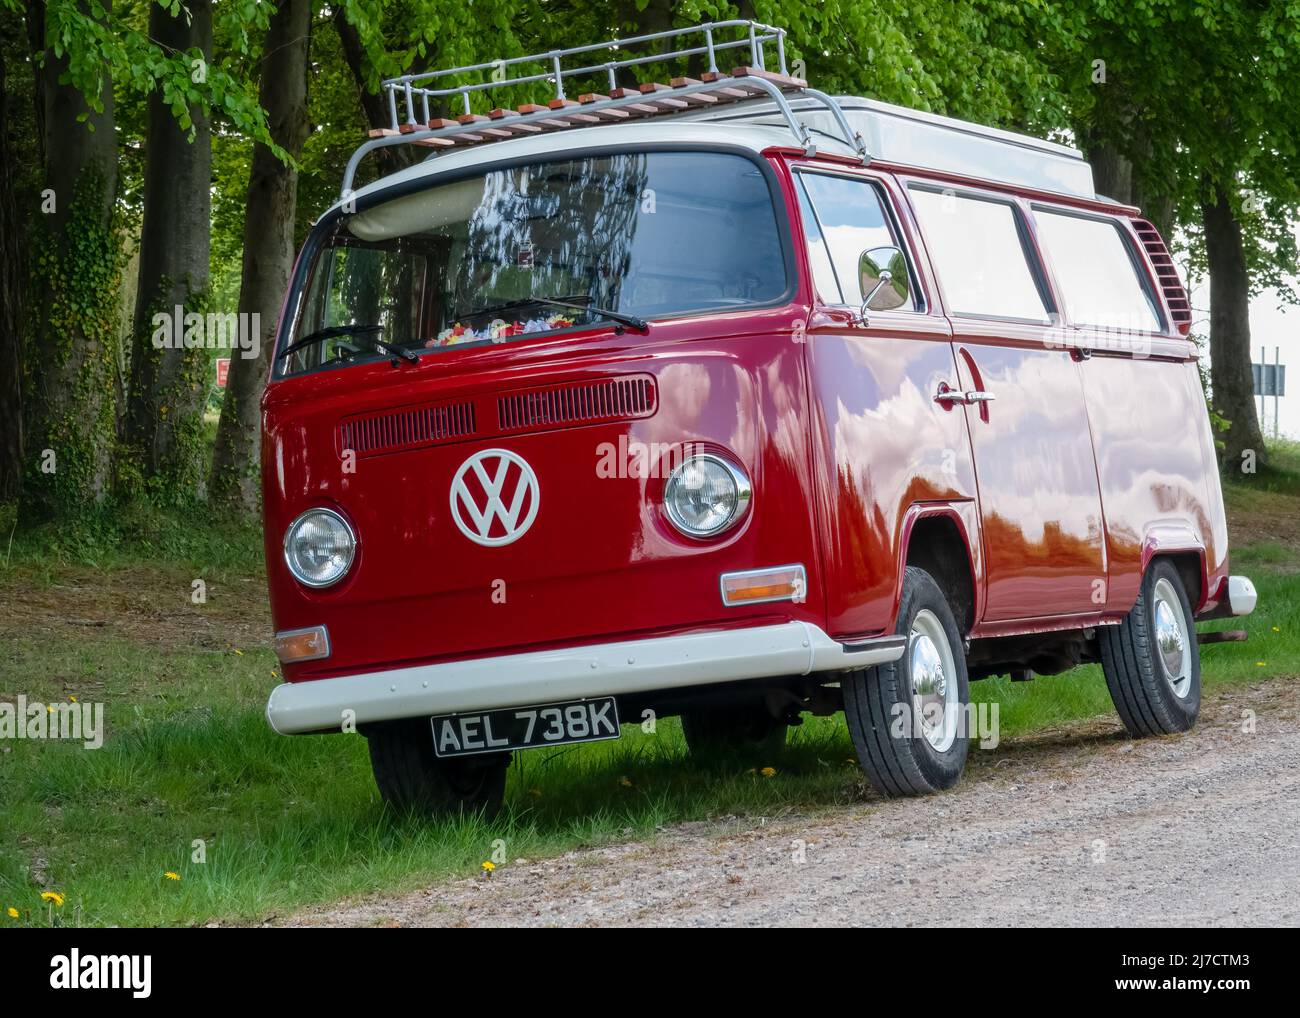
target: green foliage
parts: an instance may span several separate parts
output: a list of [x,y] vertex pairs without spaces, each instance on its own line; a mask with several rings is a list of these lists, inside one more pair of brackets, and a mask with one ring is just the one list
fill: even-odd
[[1193,275],[1205,272],[1200,203],[1211,186],[1228,193],[1243,230],[1254,291],[1271,285],[1293,299],[1287,278],[1296,272],[1296,245],[1289,224],[1300,215],[1300,12],[1296,4],[1263,4],[1248,0],[1211,3],[1162,0],[1130,3],[1119,0],[1067,0],[1061,3],[1032,5],[1032,27],[1043,61],[1058,72],[1068,113],[1086,143],[1112,145],[1133,163],[1136,183],[1144,201],[1160,198],[1172,201],[1178,224],[1186,232]]
[[[200,51],[166,51],[148,37],[147,28],[132,22],[129,5],[124,12],[107,8],[97,0],[49,0],[45,5],[46,43],[54,56],[68,59],[67,79],[86,97],[87,104],[98,113],[103,110],[102,95],[105,83],[111,80],[115,89],[129,88],[144,95],[158,88],[183,129],[194,130],[190,117],[191,106],[220,115],[235,129],[273,147],[263,111],[249,82],[222,66],[208,66]],[[264,26],[269,16],[269,4],[242,2],[232,6],[217,4],[215,13],[241,53],[247,54],[251,30]],[[184,16],[180,0],[156,0],[173,16]]]
[[0,506],[0,577],[9,574],[46,574],[61,567],[84,566],[100,569],[125,569],[157,564],[188,570],[197,575],[213,570],[230,570],[253,578],[259,600],[265,600],[261,577],[263,557],[261,526],[218,512],[197,500],[187,505],[162,508],[144,497],[127,500],[118,497],[100,506],[83,508],[58,520],[20,528],[15,504]]

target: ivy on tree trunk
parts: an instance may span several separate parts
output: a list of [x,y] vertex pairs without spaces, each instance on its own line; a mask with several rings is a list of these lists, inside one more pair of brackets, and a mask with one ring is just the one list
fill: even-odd
[[105,80],[99,112],[89,107],[80,92],[66,79],[67,62],[47,50],[41,74],[46,158],[41,207],[33,233],[29,306],[32,319],[31,344],[25,355],[26,461],[20,506],[23,518],[33,522],[102,502],[109,493],[115,430],[114,375],[121,251],[114,215],[117,162],[112,86]]

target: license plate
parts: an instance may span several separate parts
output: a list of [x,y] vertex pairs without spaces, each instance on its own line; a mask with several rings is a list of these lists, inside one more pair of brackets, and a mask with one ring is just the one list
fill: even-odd
[[600,697],[585,700],[528,707],[502,709],[484,712],[435,716],[431,718],[435,754],[439,757],[463,756],[546,746],[615,739],[620,735],[619,721],[614,697]]

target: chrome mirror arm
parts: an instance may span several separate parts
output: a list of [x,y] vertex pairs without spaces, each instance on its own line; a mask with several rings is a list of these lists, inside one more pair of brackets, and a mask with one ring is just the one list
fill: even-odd
[[858,323],[864,326],[868,324],[868,314],[870,302],[883,287],[892,282],[892,274],[887,270],[883,270],[880,275],[875,285],[868,294],[864,296],[858,316]]

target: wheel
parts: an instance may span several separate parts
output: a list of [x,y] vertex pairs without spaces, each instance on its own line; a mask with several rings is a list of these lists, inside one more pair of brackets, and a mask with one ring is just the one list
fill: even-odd
[[477,812],[489,817],[497,813],[502,803],[510,754],[490,754],[440,760],[434,752],[431,728],[428,719],[416,718],[383,723],[366,730],[375,781],[384,803],[397,812],[436,816],[462,812]]
[[772,717],[762,703],[685,712],[681,716],[683,734],[688,747],[693,756],[706,757],[740,757],[759,761],[771,758],[780,753],[786,742],[788,726],[784,721]]
[[959,628],[942,592],[930,575],[918,567],[907,566],[895,633],[909,637],[903,655],[894,662],[847,673],[841,682],[847,724],[860,765],[874,788],[887,797],[926,794],[952,787],[962,776],[969,748],[965,719],[969,696],[969,681]]
[[1183,732],[1192,729],[1199,712],[1201,693],[1200,659],[1190,602],[1178,571],[1169,561],[1156,560],[1145,573],[1135,606],[1121,625],[1099,628],[1102,665],[1110,695],[1127,730],[1136,737]]

